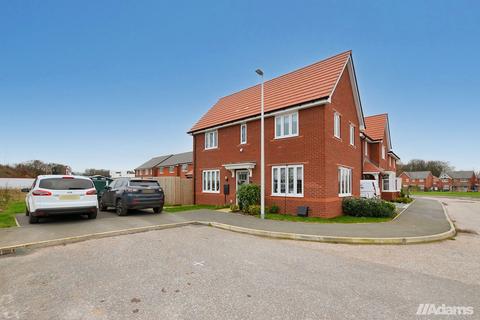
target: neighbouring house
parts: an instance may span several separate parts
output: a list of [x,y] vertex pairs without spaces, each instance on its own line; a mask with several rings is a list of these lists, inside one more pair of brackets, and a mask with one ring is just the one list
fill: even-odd
[[363,150],[363,175],[362,179],[367,180],[377,180],[382,199],[392,200],[398,197],[401,189],[401,181],[396,176],[396,162],[400,159],[393,151],[391,140],[388,114],[381,114],[365,117],[365,122],[366,128],[363,134],[362,148]]
[[192,178],[193,174],[193,152],[185,152],[183,153],[166,155],[162,156],[154,157],[135,169],[135,177],[153,177],[172,176],[176,176],[184,178]]
[[404,189],[409,189],[414,188],[423,191],[429,191],[433,189],[434,185],[434,178],[433,174],[429,171],[421,171],[409,172],[405,171],[398,176],[402,178],[402,185]]
[[472,169],[472,171],[457,171],[443,172],[439,177],[443,184],[442,190],[447,191],[454,191],[463,192],[478,191],[477,185],[478,181],[475,173]]
[[[308,206],[310,216],[334,217],[342,214],[342,198],[352,196],[359,197],[363,162],[361,133],[366,130],[351,51],[348,51],[270,80],[264,83],[265,111],[265,187],[266,205],[278,205],[282,213],[296,214],[298,206]],[[260,184],[260,119],[261,85],[257,85],[221,98],[188,132],[193,136],[194,168],[194,201],[198,204],[231,204],[236,202],[236,192],[239,186],[245,183]]]

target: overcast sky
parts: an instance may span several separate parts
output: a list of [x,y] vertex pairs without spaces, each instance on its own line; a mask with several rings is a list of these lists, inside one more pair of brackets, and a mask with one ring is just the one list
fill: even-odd
[[412,158],[448,160],[458,169],[480,169],[480,61],[480,6],[478,1],[321,1],[190,1],[1,1],[0,10],[0,163],[14,163],[33,159],[68,164],[77,172],[90,167],[113,169],[132,169],[153,156],[192,150],[192,138],[185,132],[221,97],[258,82],[254,69],[261,67],[269,79],[346,50],[352,49],[365,115],[389,112],[394,150],[405,162]]

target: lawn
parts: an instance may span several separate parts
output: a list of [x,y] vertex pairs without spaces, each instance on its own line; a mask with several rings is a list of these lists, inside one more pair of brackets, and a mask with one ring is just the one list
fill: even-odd
[[23,201],[12,201],[14,202],[10,202],[7,206],[6,209],[0,212],[0,228],[5,228],[9,227],[16,226],[15,218],[14,218],[16,214],[21,213],[25,213],[26,208],[25,207],[25,202]]
[[394,218],[388,218],[366,217],[341,216],[333,218],[309,217],[301,217],[290,215],[278,214],[274,214],[268,213],[264,215],[266,219],[275,220],[287,221],[300,222],[325,223],[371,223],[384,222],[392,220]]
[[217,207],[213,205],[182,205],[180,206],[165,206],[163,210],[163,211],[171,213],[181,212],[186,211],[204,209],[217,209]]
[[434,196],[455,197],[459,197],[476,198],[480,198],[480,192],[447,192],[437,191],[423,192],[419,191],[413,192],[412,190],[411,195],[428,196]]

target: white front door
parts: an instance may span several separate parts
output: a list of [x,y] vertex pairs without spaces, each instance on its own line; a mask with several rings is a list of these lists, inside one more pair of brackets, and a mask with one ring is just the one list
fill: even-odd
[[[248,184],[249,182],[249,170],[237,170],[236,173],[236,191],[238,191],[239,187],[244,184]],[[238,197],[236,197],[236,202],[238,205]]]

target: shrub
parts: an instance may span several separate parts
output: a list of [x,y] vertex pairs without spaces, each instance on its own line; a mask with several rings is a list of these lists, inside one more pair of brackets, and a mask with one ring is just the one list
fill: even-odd
[[238,212],[240,210],[238,205],[234,204],[230,205],[230,211],[233,212]]
[[344,198],[342,204],[342,208],[344,213],[351,216],[362,217],[391,217],[395,215],[396,208],[394,204],[389,202],[374,198],[370,199],[356,198],[348,197],[350,198]]
[[407,204],[412,202],[413,200],[412,198],[406,197],[399,197],[391,201],[394,202],[399,203],[403,203]]
[[256,204],[254,205],[250,205],[248,208],[247,212],[244,212],[250,215],[260,215],[261,210],[260,209],[260,205],[256,205]]
[[259,205],[260,203],[260,188],[258,185],[252,184],[245,184],[241,186],[237,192],[238,201],[240,210],[244,211],[250,207],[248,206],[255,205]]
[[268,212],[274,214],[278,213],[280,211],[278,206],[274,204],[270,206]]

